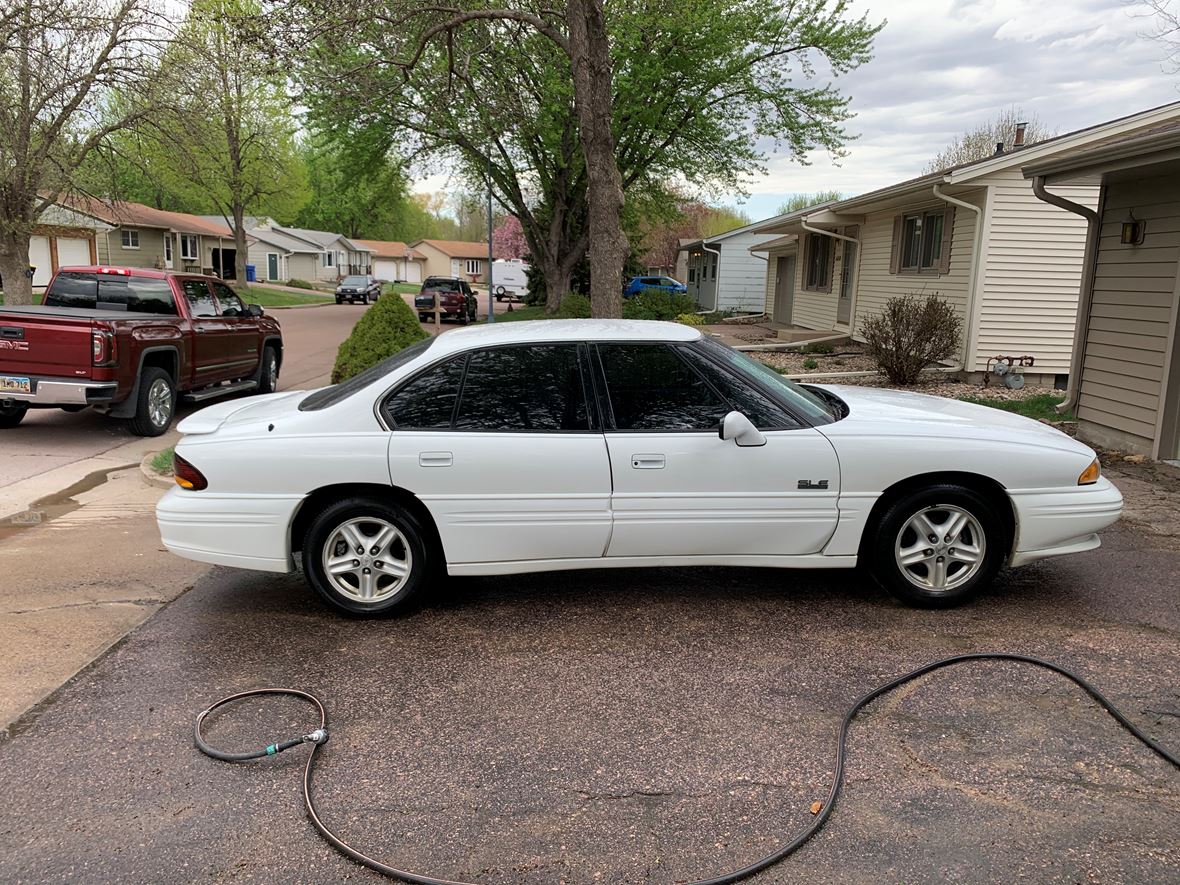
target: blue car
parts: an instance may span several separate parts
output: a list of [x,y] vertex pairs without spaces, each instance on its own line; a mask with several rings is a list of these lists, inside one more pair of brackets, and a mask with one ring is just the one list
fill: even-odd
[[623,294],[624,298],[631,297],[646,289],[658,289],[676,294],[683,294],[687,292],[686,285],[666,276],[648,276],[642,277],[638,276],[630,279],[625,288]]

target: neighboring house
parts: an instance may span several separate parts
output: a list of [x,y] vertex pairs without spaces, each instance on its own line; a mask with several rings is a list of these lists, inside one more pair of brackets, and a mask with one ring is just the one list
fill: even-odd
[[[938,296],[948,301],[964,320],[960,350],[956,357],[968,372],[985,372],[989,358],[999,355],[1031,355],[1036,365],[1025,373],[1029,381],[1052,384],[1069,372],[1087,226],[1081,217],[1037,199],[1020,166],[1180,119],[1180,102],[1026,146],[1019,130],[1011,147],[985,159],[927,175],[852,198],[805,209],[748,226],[744,231],[776,236],[752,248],[766,257],[763,309],[773,321],[824,332],[847,332],[856,337],[864,318],[878,314],[889,299],[910,293]],[[1084,184],[1062,189],[1065,198],[1092,209],[1098,202],[1098,187]]]
[[30,238],[29,263],[34,269],[32,285],[35,290],[44,288],[60,266],[97,264],[98,260],[97,238],[106,227],[96,220],[58,205],[51,205],[41,216]]
[[274,282],[284,282],[294,279],[309,281],[316,279],[322,264],[321,256],[323,252],[318,246],[288,235],[274,227],[250,227],[247,232],[251,242],[249,249],[249,263],[255,266],[256,279]]
[[340,234],[330,232],[282,226],[271,224],[272,229],[317,247],[319,251],[319,265],[314,276],[300,277],[310,280],[316,279],[333,282],[342,277],[352,274],[372,274],[372,249],[364,247]]
[[232,230],[222,221],[213,221],[193,215],[156,209],[143,204],[126,201],[108,201],[86,197],[67,197],[59,201],[60,208],[89,219],[95,226],[96,263],[109,265],[181,270],[218,275],[225,279],[234,279],[236,252]]
[[758,225],[747,225],[705,239],[690,241],[681,245],[680,250],[687,255],[685,283],[691,296],[703,310],[716,310],[740,313],[759,313],[763,312],[766,274],[766,258],[762,255],[756,254],[750,250],[778,236],[757,230]]
[[1180,161],[1180,120],[1170,124],[1067,154],[1026,164],[1023,170],[1041,198],[1062,205],[1057,196],[1078,185],[1101,187],[1097,213],[1088,206],[1064,206],[1088,221],[1089,235],[1067,403],[1075,407],[1081,437],[1096,444],[1166,460],[1180,459]]
[[472,283],[484,283],[486,279],[488,244],[484,242],[471,242],[423,239],[410,244],[411,248],[422,254],[425,258],[424,272],[427,276],[458,277]]
[[372,250],[373,260],[372,275],[380,280],[394,282],[420,283],[424,278],[423,270],[426,263],[426,256],[400,241],[382,241],[358,239],[354,243]]

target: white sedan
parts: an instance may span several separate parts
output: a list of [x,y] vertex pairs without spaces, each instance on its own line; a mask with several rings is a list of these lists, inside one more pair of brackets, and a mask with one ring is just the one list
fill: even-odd
[[1101,472],[1093,450],[1044,424],[982,406],[892,390],[796,384],[688,326],[657,322],[559,320],[474,326],[415,344],[344,383],[311,392],[288,392],[213,405],[182,421],[175,462],[177,484],[157,506],[162,541],[173,553],[200,561],[279,573],[302,567],[314,591],[338,610],[361,615],[402,611],[443,568],[452,575],[488,575],[550,570],[646,566],[726,565],[801,568],[850,568],[864,562],[885,588],[912,605],[943,606],[962,602],[991,581],[1001,567],[1098,547],[1098,532],[1119,518],[1123,498]]

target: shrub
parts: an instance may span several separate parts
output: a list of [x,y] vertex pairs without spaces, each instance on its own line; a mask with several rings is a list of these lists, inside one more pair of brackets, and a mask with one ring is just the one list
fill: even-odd
[[289,279],[286,284],[289,287],[310,290],[314,290],[315,286],[310,282],[300,279]]
[[808,358],[803,361],[802,366],[804,370],[811,371],[819,367],[818,361],[812,358]]
[[672,321],[682,314],[695,312],[697,306],[693,297],[686,294],[677,294],[662,289],[648,288],[629,298],[624,299],[622,313],[623,318],[627,319]]
[[922,297],[910,294],[888,300],[881,315],[867,317],[861,324],[861,334],[865,338],[867,351],[877,362],[882,372],[896,385],[915,384],[925,366],[955,355],[958,346],[962,320],[947,301],[933,296]]
[[805,354],[832,354],[834,351],[833,345],[827,342],[813,342],[803,346],[800,351]]
[[347,339],[340,345],[331,378],[332,383],[339,383],[369,368],[410,344],[427,337],[420,324],[416,314],[400,296],[378,299],[362,316]]
[[553,314],[553,318],[565,319],[586,318],[591,317],[591,306],[589,297],[583,294],[575,293],[569,293],[563,298],[557,311]]
[[678,316],[675,320],[680,323],[691,326],[701,326],[706,325],[706,320],[704,316],[694,313],[685,313]]

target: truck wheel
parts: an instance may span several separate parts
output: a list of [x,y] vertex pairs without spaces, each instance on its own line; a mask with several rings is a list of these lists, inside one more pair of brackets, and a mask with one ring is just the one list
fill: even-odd
[[367,306],[370,302],[369,296],[366,294],[361,297],[361,303]]
[[276,391],[279,371],[279,366],[277,354],[274,348],[268,345],[263,350],[258,389],[260,394],[269,394]]
[[176,400],[175,389],[170,375],[165,371],[157,367],[149,367],[144,369],[140,382],[135,416],[130,420],[129,425],[133,433],[139,436],[150,437],[160,436],[167,431],[173,419]]
[[8,405],[0,405],[0,429],[7,429],[14,428],[19,425],[27,413],[29,406],[25,403],[17,403],[15,402]]

